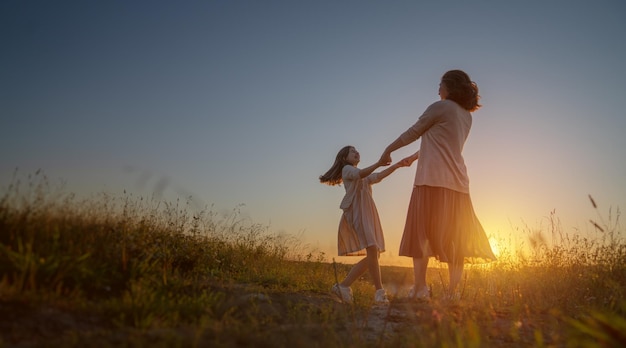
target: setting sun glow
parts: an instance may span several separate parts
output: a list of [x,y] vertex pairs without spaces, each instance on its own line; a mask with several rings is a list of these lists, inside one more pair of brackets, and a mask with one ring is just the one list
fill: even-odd
[[493,252],[494,253],[496,257],[498,257],[500,256],[500,252],[499,243],[496,239],[492,237],[493,238],[489,238],[489,242]]

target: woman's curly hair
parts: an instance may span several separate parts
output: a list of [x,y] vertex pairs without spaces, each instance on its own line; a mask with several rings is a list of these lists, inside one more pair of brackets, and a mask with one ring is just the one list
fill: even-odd
[[446,99],[452,100],[468,111],[473,112],[483,105],[478,103],[480,98],[477,84],[471,80],[468,74],[461,70],[450,70],[444,74],[441,80],[445,85],[448,92],[448,96]]

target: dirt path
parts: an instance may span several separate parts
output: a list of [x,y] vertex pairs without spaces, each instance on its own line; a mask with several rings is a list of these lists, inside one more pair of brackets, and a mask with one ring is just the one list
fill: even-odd
[[[243,285],[229,290],[229,296],[223,305],[230,320],[238,320],[244,329],[251,317],[254,322],[247,331],[241,329],[234,334],[224,331],[217,331],[185,324],[179,327],[162,327],[140,330],[130,327],[113,326],[109,318],[56,306],[41,305],[35,306],[25,303],[0,301],[0,347],[68,346],[67,342],[77,343],[96,342],[102,347],[115,346],[134,340],[143,343],[175,338],[176,342],[183,342],[182,346],[189,346],[184,342],[192,342],[202,347],[217,342],[224,346],[254,346],[267,339],[270,346],[296,342],[312,342],[331,333],[344,343],[346,337],[367,346],[384,346],[395,337],[430,334],[442,328],[456,326],[449,323],[454,320],[461,328],[469,315],[474,316],[470,305],[461,301],[457,303],[429,302],[418,302],[392,298],[390,305],[375,305],[371,307],[355,306],[344,304],[331,294],[302,291],[269,293],[250,291]],[[489,319],[489,340],[497,346],[506,346],[513,323],[505,312],[499,312]],[[519,331],[532,342],[533,332],[531,327],[527,332]],[[247,338],[235,337],[242,332]],[[253,327],[264,332],[255,333]],[[346,320],[336,320],[342,317]],[[484,334],[485,327],[481,327]]]

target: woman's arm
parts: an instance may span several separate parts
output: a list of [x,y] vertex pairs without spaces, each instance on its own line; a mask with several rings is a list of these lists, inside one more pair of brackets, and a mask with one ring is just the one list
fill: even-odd
[[401,136],[396,139],[396,140],[387,146],[380,159],[379,162],[388,164],[392,161],[391,157],[391,153],[396,150],[406,145],[403,141]]
[[439,101],[430,105],[420,117],[419,117],[417,122],[403,133],[386,148],[379,161],[386,165],[392,162],[391,153],[396,150],[405,146],[415,141],[419,138],[431,127],[438,122],[441,117],[446,111],[449,106],[448,102],[444,101]]

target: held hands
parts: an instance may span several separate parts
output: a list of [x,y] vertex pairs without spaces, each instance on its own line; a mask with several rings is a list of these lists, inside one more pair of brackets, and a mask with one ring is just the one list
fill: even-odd
[[379,164],[383,166],[387,166],[391,164],[392,160],[391,158],[391,154],[386,151],[382,154],[382,155],[378,162]]
[[414,154],[410,156],[404,158],[396,164],[401,167],[410,166],[414,161],[418,159],[419,155],[419,151]]
[[409,158],[408,157],[399,161],[397,164],[400,167],[407,167],[411,165],[413,161]]
[[[381,176],[381,180],[389,175],[394,172],[397,168],[410,166],[418,157],[419,151],[414,154],[401,160],[401,161],[395,163],[389,167],[384,170],[380,172]],[[389,165],[391,161],[391,157],[389,153],[385,151],[376,165]]]
[[[419,149],[417,152],[410,156],[406,157],[393,165],[393,167],[397,168],[400,167],[406,167],[410,166],[413,162],[419,158]],[[385,151],[382,155],[378,162],[378,165],[382,166],[386,166],[390,165],[392,161],[391,156],[391,154],[387,151]]]

